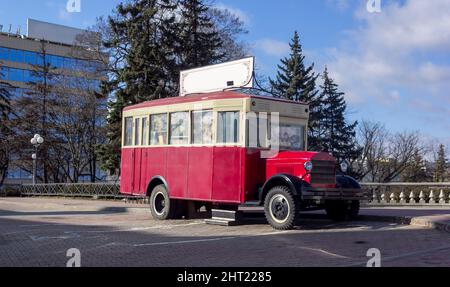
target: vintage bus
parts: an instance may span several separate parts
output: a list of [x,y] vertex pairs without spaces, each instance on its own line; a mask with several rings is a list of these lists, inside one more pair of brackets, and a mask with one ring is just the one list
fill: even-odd
[[[234,209],[241,205],[258,205],[264,207],[268,222],[276,229],[291,229],[299,216],[299,210],[315,207],[325,208],[329,216],[334,219],[354,218],[359,212],[359,202],[362,196],[359,184],[347,175],[337,175],[337,160],[327,153],[306,152],[309,108],[306,104],[230,91],[217,92],[162,99],[127,107],[123,112],[123,142],[121,168],[121,193],[128,195],[149,196],[151,215],[158,220],[181,218],[186,212],[188,203],[194,202],[199,206]],[[255,130],[266,135],[257,138],[269,138],[271,125],[258,117],[256,125],[251,123],[249,115],[267,114],[268,122],[272,113],[277,113],[279,120],[279,151],[266,159],[261,154],[268,149],[265,141],[258,141],[257,146],[249,144],[251,132]]]

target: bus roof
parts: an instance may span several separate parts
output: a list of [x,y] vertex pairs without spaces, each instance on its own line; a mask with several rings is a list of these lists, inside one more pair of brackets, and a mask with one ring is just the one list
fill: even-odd
[[198,94],[194,94],[182,97],[174,97],[166,98],[155,100],[145,102],[131,106],[125,107],[123,111],[126,111],[144,108],[151,107],[169,105],[195,102],[202,101],[213,100],[234,99],[238,99],[251,98],[269,100],[273,101],[290,103],[295,104],[308,105],[303,102],[297,102],[288,100],[265,96],[260,96],[242,93],[231,91],[221,91],[219,92],[206,93]]

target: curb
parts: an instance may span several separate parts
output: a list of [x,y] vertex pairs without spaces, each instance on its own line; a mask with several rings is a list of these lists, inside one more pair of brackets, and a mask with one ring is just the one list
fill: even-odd
[[359,220],[368,221],[378,221],[395,223],[405,225],[416,226],[421,227],[425,227],[433,229],[450,233],[450,222],[435,221],[427,219],[426,217],[421,217],[399,216],[390,216],[366,215],[362,215],[358,217]]

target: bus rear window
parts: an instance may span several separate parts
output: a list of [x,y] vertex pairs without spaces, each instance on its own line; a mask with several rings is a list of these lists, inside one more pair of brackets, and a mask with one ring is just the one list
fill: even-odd
[[131,117],[127,117],[125,118],[125,122],[124,133],[125,131],[124,140],[124,145],[127,146],[131,146],[132,144],[132,140],[133,122],[133,118]]
[[227,144],[232,143],[239,143],[239,118],[240,112],[218,112],[217,135],[217,143]]
[[178,112],[176,113],[170,113],[170,140],[169,144],[176,145],[189,144],[189,112]]

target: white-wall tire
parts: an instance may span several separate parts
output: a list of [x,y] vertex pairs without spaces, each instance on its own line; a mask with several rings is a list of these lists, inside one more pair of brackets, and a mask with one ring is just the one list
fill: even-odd
[[298,203],[296,198],[288,187],[284,186],[276,186],[271,189],[266,196],[264,205],[266,218],[269,223],[274,229],[281,230],[288,230],[293,228],[298,219],[299,209]]

